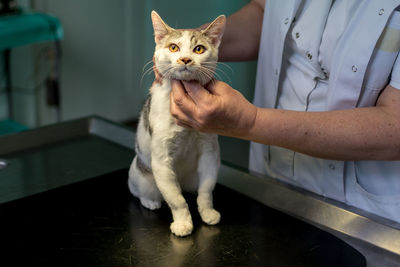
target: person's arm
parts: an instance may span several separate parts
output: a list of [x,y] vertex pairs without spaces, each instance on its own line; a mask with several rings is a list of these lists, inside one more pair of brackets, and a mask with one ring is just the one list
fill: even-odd
[[227,18],[226,26],[219,50],[219,61],[239,61],[252,60],[257,58],[259,47],[263,16],[264,12],[265,0],[253,0],[238,11]]
[[251,104],[238,92],[225,83],[217,81],[206,86],[207,90],[195,83],[181,83],[174,80],[171,98],[171,112],[180,125],[204,132],[210,132],[249,140],[269,145],[281,146],[298,152],[321,158],[341,160],[400,160],[400,91],[388,85],[381,94],[375,107],[359,108],[338,111],[316,112],[306,112],[258,108]]
[[283,110],[258,109],[257,116],[252,128],[246,134],[246,138],[254,141],[288,148],[292,150],[318,157],[341,160],[400,160],[400,90],[388,86],[382,93],[375,107],[357,108],[347,110],[323,112],[299,112]]

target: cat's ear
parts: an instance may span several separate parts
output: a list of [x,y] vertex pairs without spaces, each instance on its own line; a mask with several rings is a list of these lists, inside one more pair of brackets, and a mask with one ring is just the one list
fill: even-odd
[[221,15],[218,17],[212,22],[208,25],[206,29],[202,30],[202,33],[210,38],[211,38],[213,45],[217,46],[218,47],[221,41],[225,28],[226,21],[226,17],[223,15]]
[[151,13],[151,17],[154,31],[155,41],[157,43],[161,40],[172,30],[161,18],[158,14],[158,13],[153,10]]

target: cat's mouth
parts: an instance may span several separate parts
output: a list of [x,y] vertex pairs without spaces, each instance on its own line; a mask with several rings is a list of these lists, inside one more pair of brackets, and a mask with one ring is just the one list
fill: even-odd
[[187,66],[182,66],[179,70],[179,72],[183,72],[190,73],[193,71]]
[[192,68],[188,66],[182,66],[182,67],[178,69],[177,74],[181,79],[188,80],[193,79],[193,77],[194,73]]
[[180,66],[177,68],[175,68],[174,73],[170,76],[175,79],[188,81],[193,80],[198,80],[199,78],[196,71],[196,68],[192,66]]

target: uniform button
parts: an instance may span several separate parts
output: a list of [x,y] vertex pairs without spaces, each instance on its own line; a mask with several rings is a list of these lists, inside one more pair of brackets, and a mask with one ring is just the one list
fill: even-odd
[[289,22],[289,18],[287,18],[284,20],[284,24],[287,25]]
[[355,72],[357,72],[358,68],[356,65],[353,65],[352,67],[352,71]]
[[296,31],[295,36],[297,39],[300,37],[300,33],[298,32],[297,33]]
[[385,10],[383,9],[384,8],[380,9],[378,13],[380,16],[384,14]]
[[307,55],[306,53],[308,59],[311,60],[312,60],[312,54],[308,52],[307,51]]
[[325,78],[327,79],[328,78],[328,74],[325,68],[321,68],[321,69],[323,73]]
[[335,169],[335,165],[331,163],[330,165],[329,163],[329,167],[332,171],[333,170]]

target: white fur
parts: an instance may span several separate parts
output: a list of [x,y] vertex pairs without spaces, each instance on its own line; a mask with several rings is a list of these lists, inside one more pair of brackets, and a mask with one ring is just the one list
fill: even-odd
[[212,191],[216,183],[218,170],[220,163],[219,149],[217,135],[201,133],[189,130],[176,125],[169,111],[169,101],[170,83],[165,81],[162,85],[156,84],[151,88],[152,98],[149,116],[149,121],[153,122],[152,127],[152,137],[143,125],[143,120],[140,120],[137,133],[137,141],[141,150],[140,156],[146,165],[151,167],[153,174],[143,174],[136,166],[137,157],[134,158],[129,171],[129,186],[132,193],[141,200],[142,205],[150,209],[159,208],[163,199],[167,202],[171,209],[174,221],[171,225],[171,231],[178,236],[184,236],[190,234],[193,228],[192,220],[186,202],[181,193],[181,189],[185,191],[198,191],[198,209],[203,221],[209,224],[218,224],[221,215],[213,209],[212,196]]
[[[129,187],[132,194],[139,198],[143,206],[153,210],[161,207],[162,200],[166,201],[172,211],[173,219],[170,228],[173,233],[178,236],[185,236],[190,234],[193,229],[192,219],[186,202],[182,194],[181,190],[198,193],[197,200],[198,210],[204,222],[211,225],[217,224],[220,220],[220,213],[213,208],[212,192],[216,183],[220,160],[219,149],[217,135],[202,133],[186,129],[177,125],[170,113],[170,104],[171,78],[187,80],[197,80],[204,84],[211,80],[218,55],[217,46],[202,42],[202,45],[206,46],[206,52],[200,55],[193,52],[193,43],[190,43],[191,31],[183,31],[180,37],[172,41],[180,47],[180,51],[175,53],[170,52],[163,36],[157,36],[157,31],[163,33],[173,30],[162,21],[157,14],[152,13],[153,23],[155,27],[156,38],[155,65],[163,77],[162,82],[155,82],[150,90],[151,98],[150,110],[147,117],[151,128],[151,133],[146,127],[145,113],[142,111],[137,130],[137,154],[132,162],[129,172]],[[177,61],[181,57],[190,57],[193,62],[188,66],[183,66]],[[207,62],[210,73],[206,75],[199,70],[202,62]],[[152,172],[144,172],[138,168],[138,157]],[[188,71],[181,71],[184,67]],[[221,23],[225,23],[225,17]]]
[[[174,43],[179,46],[179,51],[174,53],[170,52],[168,47],[164,46],[163,44],[157,45],[155,53],[155,62],[159,71],[168,79],[186,80],[187,81],[193,80],[194,76],[203,85],[210,81],[215,71],[218,51],[217,48],[207,43],[203,44],[207,46],[205,52],[199,55],[193,52],[194,46],[190,44],[191,31],[183,31],[181,37],[174,39]],[[191,64],[186,65],[179,63],[179,59],[187,57],[193,60]],[[203,72],[203,75],[199,74]]]

